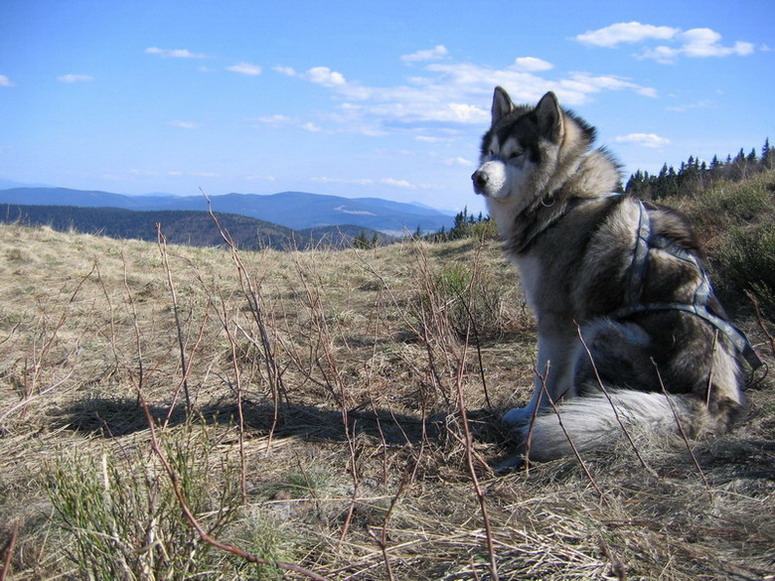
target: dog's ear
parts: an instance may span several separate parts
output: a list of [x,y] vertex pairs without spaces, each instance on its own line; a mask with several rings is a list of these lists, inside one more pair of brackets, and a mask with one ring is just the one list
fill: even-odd
[[553,92],[547,92],[541,99],[535,109],[535,113],[537,117],[540,133],[554,142],[558,142],[562,136],[563,130],[563,116],[557,98]]
[[502,87],[497,86],[494,91],[492,107],[492,123],[495,124],[503,117],[512,111],[514,108],[513,102],[507,92]]

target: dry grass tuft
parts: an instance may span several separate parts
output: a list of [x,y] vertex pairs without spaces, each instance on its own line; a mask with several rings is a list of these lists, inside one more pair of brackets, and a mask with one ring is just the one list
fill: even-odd
[[[508,439],[494,420],[502,410],[527,400],[534,357],[534,322],[525,307],[512,269],[504,262],[497,244],[463,240],[441,245],[409,242],[367,251],[288,253],[186,248],[3,225],[0,229],[0,528],[0,549],[17,533],[3,576],[17,580],[84,579],[257,579],[304,578],[304,573],[251,563],[203,543],[183,518],[169,479],[152,450],[151,432],[139,397],[147,401],[156,434],[179,478],[192,515],[218,540],[275,563],[295,564],[328,579],[761,579],[775,571],[775,455],[773,382],[766,378],[749,391],[752,411],[743,428],[724,438],[691,444],[705,482],[682,442],[635,442],[651,469],[644,468],[629,446],[584,458],[590,476],[571,458],[496,477],[489,467],[508,455]],[[771,323],[753,318],[740,322],[772,368]]]

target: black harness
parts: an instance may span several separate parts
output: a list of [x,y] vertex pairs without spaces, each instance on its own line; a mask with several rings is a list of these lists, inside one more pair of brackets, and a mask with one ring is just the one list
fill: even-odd
[[[624,318],[640,313],[663,310],[677,310],[690,313],[701,318],[725,335],[736,349],[754,370],[760,367],[762,363],[744,333],[728,321],[710,311],[708,307],[709,300],[713,292],[708,275],[693,255],[667,238],[652,231],[650,218],[646,209],[642,202],[638,201],[639,209],[639,221],[637,235],[633,253],[628,286],[625,297],[627,306],[614,313],[613,318]],[[652,248],[660,249],[689,264],[700,273],[700,281],[695,290],[692,302],[687,302],[642,303],[642,291],[649,263],[649,253]]]

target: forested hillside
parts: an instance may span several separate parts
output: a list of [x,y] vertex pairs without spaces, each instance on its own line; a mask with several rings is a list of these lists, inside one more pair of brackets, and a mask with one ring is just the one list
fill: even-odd
[[[107,207],[88,207],[0,204],[0,222],[33,225],[46,225],[58,231],[70,231],[108,236],[114,238],[153,241],[158,238],[157,225],[170,243],[204,247],[223,245],[223,239],[212,217],[207,212],[174,210],[138,211]],[[263,248],[286,249],[302,249],[322,246],[338,248],[349,248],[358,235],[368,236],[378,244],[390,241],[393,237],[361,227],[348,225],[312,228],[303,230],[296,230],[257,219],[235,214],[217,214],[222,229],[228,232],[238,247],[247,250],[258,250]]]

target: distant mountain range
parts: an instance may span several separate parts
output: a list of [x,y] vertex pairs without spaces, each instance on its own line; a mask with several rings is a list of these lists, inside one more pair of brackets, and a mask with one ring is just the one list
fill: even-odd
[[[204,247],[224,245],[223,237],[208,212],[177,210],[138,211],[106,207],[89,207],[0,204],[0,223],[20,223],[26,225],[45,225],[59,231],[73,231],[122,239],[158,240],[157,223],[161,228],[161,232],[169,243]],[[321,227],[297,230],[236,214],[217,214],[218,223],[220,227],[240,249],[255,250],[270,248],[281,250],[302,250],[310,248],[349,248],[357,237],[367,240],[369,244],[386,244],[396,241],[395,237],[366,228],[349,225]]]
[[[234,193],[211,197],[212,208],[216,213],[232,214],[249,217],[295,230],[346,225],[396,235],[414,232],[419,227],[424,233],[452,227],[453,216],[427,206],[395,202],[376,198],[348,198],[299,192],[284,192],[271,195],[240,194]],[[0,189],[0,203],[30,206],[72,206],[84,208],[115,208],[138,211],[159,211],[164,210],[207,211],[207,203],[204,196],[179,197],[170,195],[130,196],[98,191],[86,191],[61,188],[35,187]]]

